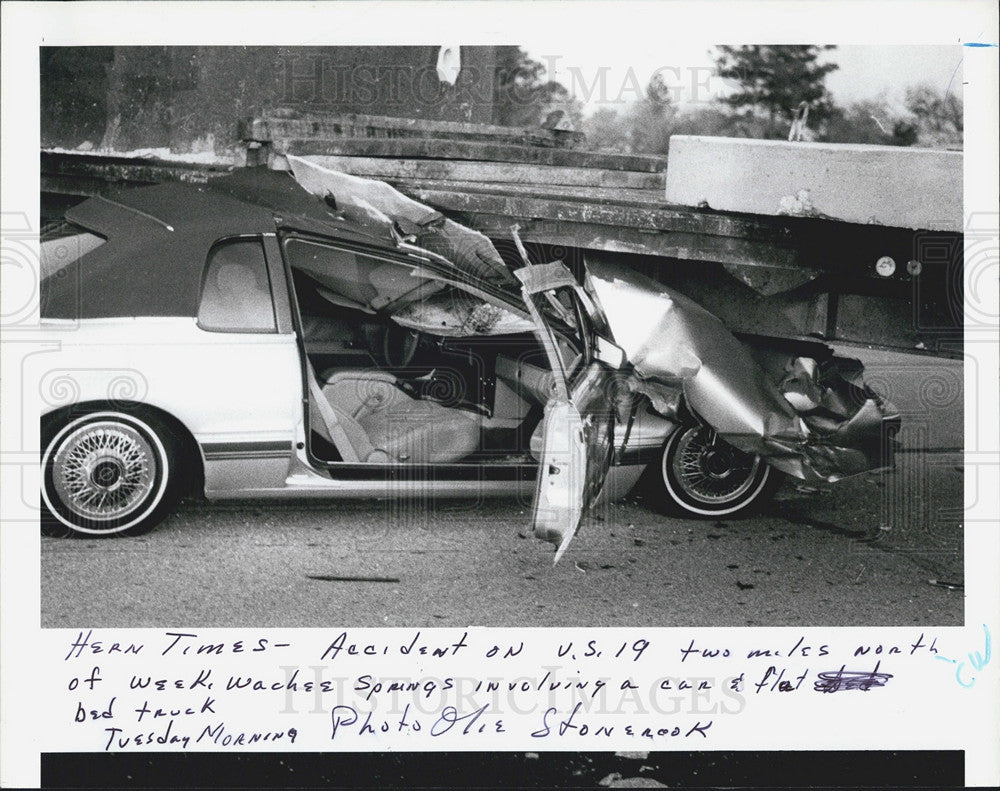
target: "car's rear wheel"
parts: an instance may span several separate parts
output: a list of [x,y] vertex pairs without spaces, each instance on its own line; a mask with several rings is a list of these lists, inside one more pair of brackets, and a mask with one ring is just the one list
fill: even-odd
[[651,474],[654,501],[667,513],[697,518],[740,517],[752,512],[766,502],[780,485],[781,474],[768,465],[760,456],[743,452],[722,440],[713,430],[703,426],[680,427],[668,437],[660,457]]
[[43,528],[50,534],[61,532],[93,537],[143,533],[161,520],[175,503],[179,490],[178,460],[180,443],[167,424],[152,413],[139,412],[99,411],[66,419],[45,421],[42,427],[42,480]]

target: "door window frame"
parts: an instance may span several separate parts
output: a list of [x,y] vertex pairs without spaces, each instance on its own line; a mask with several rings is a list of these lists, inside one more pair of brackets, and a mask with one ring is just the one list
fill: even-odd
[[470,277],[455,269],[447,260],[419,248],[402,245],[397,252],[322,236],[311,232],[285,228],[279,231],[275,245],[279,254],[289,302],[289,313],[296,337],[302,377],[302,407],[308,460],[313,469],[326,470],[335,478],[347,480],[413,480],[413,471],[433,471],[432,479],[440,481],[502,480],[527,483],[535,479],[538,467],[535,461],[528,463],[436,462],[416,464],[395,463],[369,463],[322,460],[313,455],[310,443],[308,361],[291,264],[285,249],[286,243],[294,238],[340,251],[363,255],[410,269],[417,275],[442,282],[498,307],[508,310],[533,323],[532,318],[520,299],[520,292],[508,292],[485,285],[481,287],[473,283]]

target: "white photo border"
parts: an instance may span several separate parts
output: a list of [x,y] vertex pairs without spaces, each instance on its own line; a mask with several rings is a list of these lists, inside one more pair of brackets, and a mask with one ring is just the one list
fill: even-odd
[[[450,41],[472,44],[516,43],[534,48],[552,46],[555,39],[593,40],[597,48],[605,37],[632,36],[637,47],[667,47],[672,37],[705,39],[707,43],[813,43],[885,45],[990,45],[964,47],[965,145],[965,211],[970,223],[987,223],[986,231],[997,232],[998,134],[997,8],[991,2],[784,2],[777,0],[754,2],[376,2],[320,3],[281,2],[4,3],[2,7],[2,201],[4,236],[38,228],[39,47],[73,45],[243,45],[441,44]],[[23,524],[30,517],[17,497],[4,497],[0,542],[3,686],[0,702],[1,785],[38,785],[40,734],[48,694],[35,648],[43,643],[39,622],[39,534]],[[982,624],[1000,626],[1000,487],[985,484],[1000,462],[998,393],[996,376],[975,377],[975,373],[1000,371],[995,321],[1000,314],[995,287],[979,294],[978,313],[992,318],[993,327],[967,326],[965,354],[977,363],[966,367],[966,414],[977,418],[966,422],[965,629],[971,634]],[[1000,726],[998,662],[992,663],[974,700],[968,698],[941,717],[957,722],[958,733],[940,741],[965,746],[967,784],[994,785],[1000,778]],[[37,434],[18,435],[9,428],[24,414],[38,414],[38,404],[23,402],[16,363],[17,332],[5,328],[0,387],[3,425],[0,490],[30,489],[36,482]],[[914,733],[913,745],[937,744],[934,739]],[[6,293],[4,303],[23,300],[23,294]]]

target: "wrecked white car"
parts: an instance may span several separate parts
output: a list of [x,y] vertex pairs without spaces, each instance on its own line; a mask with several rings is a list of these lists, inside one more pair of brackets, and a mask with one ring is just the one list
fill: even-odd
[[487,496],[534,493],[534,533],[564,551],[584,514],[603,495],[623,495],[645,471],[653,502],[684,516],[737,516],[762,503],[784,475],[826,481],[889,465],[898,416],[862,383],[860,364],[837,358],[821,343],[746,346],[705,310],[658,284],[601,260],[574,272],[559,262],[519,260],[505,260],[489,240],[383,185],[293,161],[294,175],[248,168],[205,185],[168,184],[132,190],[116,201],[94,197],[68,210],[63,223],[43,237],[42,324],[55,343],[45,363],[72,386],[50,387],[41,427],[43,517],[50,529],[91,536],[141,532],[156,524],[192,486],[216,498]]

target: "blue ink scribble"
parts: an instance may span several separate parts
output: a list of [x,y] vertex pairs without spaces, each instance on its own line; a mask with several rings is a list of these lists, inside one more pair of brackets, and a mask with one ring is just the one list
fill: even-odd
[[[984,638],[984,647],[983,652],[976,651],[967,653],[968,664],[977,673],[983,669],[991,660],[991,637],[989,629],[986,624],[983,624]],[[977,677],[973,674],[970,679],[966,674],[966,660],[957,660],[948,658],[938,654],[935,658],[955,665],[955,677],[958,684],[964,688],[970,688],[974,686]]]

